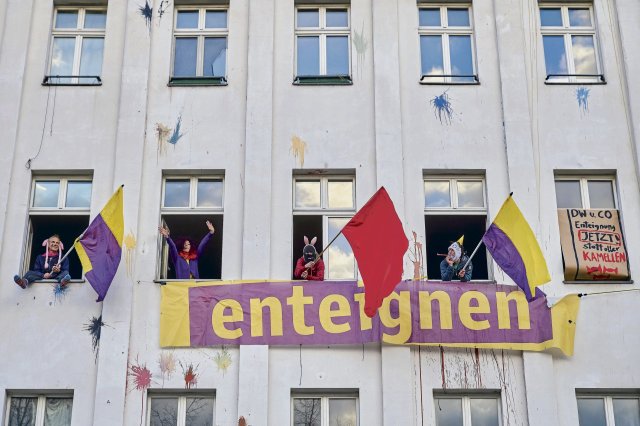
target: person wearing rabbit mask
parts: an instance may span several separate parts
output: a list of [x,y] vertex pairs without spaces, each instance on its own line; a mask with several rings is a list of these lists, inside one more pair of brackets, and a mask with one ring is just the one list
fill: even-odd
[[35,261],[34,268],[30,270],[22,277],[18,275],[14,275],[14,282],[19,286],[24,289],[30,284],[35,281],[45,279],[55,279],[63,286],[67,285],[71,279],[69,272],[69,260],[65,258],[61,263],[59,260],[62,256],[63,245],[58,235],[54,234],[42,243],[42,246],[46,247],[45,253],[37,257]]
[[324,270],[325,268],[323,260],[319,257],[314,245],[317,241],[317,237],[314,237],[310,243],[308,237],[304,236],[305,245],[303,249],[303,256],[298,259],[293,276],[298,279],[320,281],[324,281]]

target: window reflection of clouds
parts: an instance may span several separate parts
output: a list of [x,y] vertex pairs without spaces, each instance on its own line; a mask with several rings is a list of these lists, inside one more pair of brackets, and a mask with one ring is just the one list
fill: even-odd
[[613,403],[614,419],[616,424],[623,425],[640,425],[640,401],[636,398],[614,398]]
[[470,400],[471,416],[471,422],[473,425],[486,426],[499,426],[498,411],[498,400],[494,398],[488,399],[473,398]]
[[425,207],[451,207],[449,181],[425,181],[424,185],[425,193]]
[[320,181],[296,181],[295,186],[295,207],[320,207]]
[[33,206],[36,207],[57,207],[58,203],[59,186],[60,186],[59,182],[55,181],[37,181],[35,186],[36,188],[35,190]]
[[67,188],[66,200],[65,207],[89,207],[90,203],[92,187],[92,183],[88,181],[82,182],[69,182]]
[[591,36],[572,36],[573,53],[576,72],[576,74],[596,74],[597,70],[593,37]]
[[330,416],[329,426],[357,426],[356,402],[355,399],[343,399],[333,398],[329,400],[329,410]]
[[328,181],[328,208],[353,208],[353,185],[352,181]]
[[[328,249],[326,253],[327,257],[328,274],[328,278],[335,279],[351,279],[355,278],[355,259],[351,247],[345,237],[341,234]],[[328,218],[328,240],[331,241],[335,236],[346,224],[351,219],[347,218]]]
[[189,207],[189,196],[190,184],[189,180],[174,180],[170,181],[166,181],[165,188],[165,194],[164,207]]
[[197,188],[197,203],[198,207],[222,207],[222,194],[223,186],[221,181],[205,180],[199,180]]
[[547,74],[568,74],[567,62],[566,57],[564,41],[564,37],[560,35],[556,36],[544,36],[543,40],[545,60]]
[[478,181],[457,181],[458,203],[458,207],[484,207],[482,182]]
[[420,36],[422,71],[424,75],[433,75],[444,74],[442,42],[440,35],[432,35],[428,36]]
[[54,40],[51,65],[51,75],[72,75],[72,69],[75,46],[75,38],[65,37],[56,37]]
[[591,27],[591,18],[589,9],[577,9],[569,8],[569,20],[570,26],[575,27]]

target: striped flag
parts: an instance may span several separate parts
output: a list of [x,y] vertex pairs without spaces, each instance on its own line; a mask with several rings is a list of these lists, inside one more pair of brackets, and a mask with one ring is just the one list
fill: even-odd
[[82,264],[83,270],[86,278],[98,294],[97,302],[102,301],[106,295],[118,268],[121,258],[124,229],[123,206],[123,185],[111,197],[98,216],[96,216],[84,233],[73,243]]

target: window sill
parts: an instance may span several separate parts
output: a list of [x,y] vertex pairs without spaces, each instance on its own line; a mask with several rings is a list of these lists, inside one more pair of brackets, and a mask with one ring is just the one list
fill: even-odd
[[[61,75],[50,76],[48,75],[43,78],[42,85],[45,86],[102,86],[102,81],[100,76],[93,76],[71,75]],[[72,79],[76,81],[68,81],[60,82],[59,79]],[[57,82],[52,80],[58,80]]]
[[[43,279],[41,280],[37,280],[32,283],[33,284],[41,284],[39,283],[46,284],[57,284],[58,282],[57,280],[53,279]],[[81,284],[85,283],[86,279],[71,279],[68,284]]]
[[188,282],[192,283],[213,282],[220,282],[224,280],[220,279],[155,279],[154,278],[153,283],[157,284],[164,285],[168,283],[175,283]]
[[634,280],[624,280],[596,281],[590,281],[584,280],[580,281],[568,280],[563,280],[564,285],[565,284],[571,285],[594,284],[606,284],[608,285],[623,284],[625,285],[634,284]]
[[[480,83],[477,75],[422,75],[419,81],[419,84],[424,85],[479,85]],[[463,81],[456,81],[446,80],[452,78],[463,78],[469,80]],[[446,79],[443,81],[434,81],[438,79]]]
[[295,76],[293,83],[295,85],[352,85],[353,83],[351,76],[347,75],[337,75],[333,76]]
[[588,75],[586,74],[550,74],[545,77],[544,84],[549,85],[603,85],[607,84],[603,74]]
[[228,84],[226,77],[171,77],[167,86],[227,86]]
[[[429,279],[425,280],[421,280],[424,282],[429,282],[452,283],[475,284],[481,284],[498,285],[497,281],[493,280],[485,279],[481,279],[466,281],[460,281],[459,279],[447,281],[444,281],[440,279]],[[414,281],[412,280],[407,280],[410,281]],[[505,285],[504,283],[501,285]]]

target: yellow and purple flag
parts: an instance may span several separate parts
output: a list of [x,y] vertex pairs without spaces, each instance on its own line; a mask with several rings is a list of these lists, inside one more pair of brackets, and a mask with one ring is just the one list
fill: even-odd
[[550,281],[550,275],[539,245],[532,230],[513,199],[511,194],[504,203],[494,220],[484,235],[482,239],[491,255],[500,267],[525,293],[528,300],[532,300],[536,294],[537,287]]
[[97,302],[102,301],[106,295],[118,268],[121,258],[124,229],[123,206],[123,185],[111,197],[98,216],[96,216],[84,233],[73,243],[81,262],[85,276],[98,295]]

